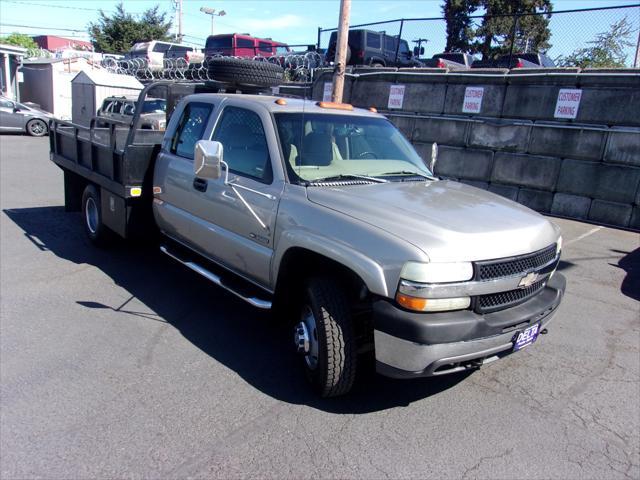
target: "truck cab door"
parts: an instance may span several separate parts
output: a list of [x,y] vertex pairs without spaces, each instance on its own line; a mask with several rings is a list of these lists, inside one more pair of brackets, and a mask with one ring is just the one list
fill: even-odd
[[[279,200],[284,187],[284,176],[274,129],[270,115],[261,107],[230,98],[222,107],[218,114],[211,139],[223,144],[223,159],[228,167],[228,173],[224,167],[221,179],[202,182],[195,192],[192,214],[203,221],[197,222],[194,238],[198,248],[232,270],[264,286],[271,285],[270,267],[273,250],[275,225]],[[228,183],[224,182],[228,174]]]
[[[187,103],[182,112],[176,112],[175,117],[180,117],[175,127],[173,117],[169,129],[174,132],[173,138],[165,139],[162,151],[156,162],[154,186],[162,192],[154,195],[154,212],[158,225],[163,232],[213,261],[267,288],[270,284],[270,267],[278,202],[284,186],[284,177],[272,123],[267,111],[254,110],[244,102],[242,107],[233,105],[234,100],[228,100],[214,112],[212,103],[194,102]],[[212,139],[222,142],[224,151],[223,159],[228,166],[228,184],[226,170],[218,180],[198,178],[193,173],[193,151],[196,141],[201,139]]]

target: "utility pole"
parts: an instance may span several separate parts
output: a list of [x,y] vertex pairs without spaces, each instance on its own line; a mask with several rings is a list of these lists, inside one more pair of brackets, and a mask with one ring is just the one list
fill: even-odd
[[342,103],[343,96],[346,61],[348,42],[349,23],[351,0],[341,0],[340,7],[340,13],[338,30],[337,35],[336,48],[335,67],[333,79],[332,101],[338,103]]
[[182,43],[183,37],[183,0],[177,0],[178,4],[178,43]]
[[637,43],[636,48],[634,63],[634,68],[639,68],[640,66],[640,30],[639,30]]

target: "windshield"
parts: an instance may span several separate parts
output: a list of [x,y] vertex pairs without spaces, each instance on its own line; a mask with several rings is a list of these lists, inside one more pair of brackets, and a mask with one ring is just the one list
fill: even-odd
[[355,176],[378,177],[389,179],[409,175],[432,175],[413,147],[387,119],[356,116],[325,114],[282,113],[275,115],[278,131],[287,169],[293,180],[311,182],[341,176]]
[[162,113],[166,112],[166,100],[162,99],[158,99],[154,100],[145,100],[143,104],[142,113]]

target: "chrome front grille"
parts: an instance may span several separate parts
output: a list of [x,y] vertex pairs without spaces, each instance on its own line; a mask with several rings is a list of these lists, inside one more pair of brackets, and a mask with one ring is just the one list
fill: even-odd
[[534,271],[551,262],[556,257],[556,243],[546,248],[533,253],[509,258],[478,262],[475,263],[475,280],[488,280],[521,274],[524,275],[530,271]]

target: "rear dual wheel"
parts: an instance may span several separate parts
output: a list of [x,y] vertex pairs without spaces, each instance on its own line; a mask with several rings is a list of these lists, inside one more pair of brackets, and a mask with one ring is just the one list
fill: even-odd
[[85,187],[82,197],[82,215],[85,232],[90,241],[96,245],[102,247],[106,246],[113,238],[110,230],[104,225],[102,217],[101,198],[99,190],[94,185],[90,184]]

